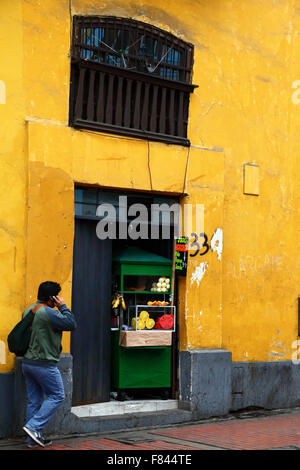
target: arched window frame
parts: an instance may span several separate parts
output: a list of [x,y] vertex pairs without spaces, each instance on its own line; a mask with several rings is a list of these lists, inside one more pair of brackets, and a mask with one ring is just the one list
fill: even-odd
[[73,35],[71,59],[70,126],[95,130],[182,145],[190,145],[187,135],[189,96],[195,88],[191,83],[193,60],[193,46],[167,32],[148,24],[127,18],[105,17],[75,17],[73,19]]

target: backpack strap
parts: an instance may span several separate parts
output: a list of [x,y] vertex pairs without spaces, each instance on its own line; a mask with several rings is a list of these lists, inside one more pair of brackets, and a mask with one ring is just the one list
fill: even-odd
[[47,304],[37,304],[32,310],[33,313],[36,313],[39,308],[43,306],[47,306]]

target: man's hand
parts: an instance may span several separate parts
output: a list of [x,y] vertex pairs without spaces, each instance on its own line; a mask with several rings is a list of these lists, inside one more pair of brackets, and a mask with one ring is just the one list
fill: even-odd
[[59,296],[53,296],[53,300],[55,301],[55,306],[59,307],[65,304],[65,302],[63,298]]

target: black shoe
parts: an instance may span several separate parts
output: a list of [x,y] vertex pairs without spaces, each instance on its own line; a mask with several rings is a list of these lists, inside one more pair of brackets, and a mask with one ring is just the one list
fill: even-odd
[[[48,439],[44,439],[44,445],[45,447],[48,446],[52,445],[52,440]],[[38,448],[39,446],[38,444],[34,443],[31,444],[27,443],[27,447],[30,448]]]
[[25,426],[24,425],[23,429],[31,439],[35,441],[39,446],[44,447],[45,447],[46,443],[46,441],[43,437],[41,433],[33,430]]

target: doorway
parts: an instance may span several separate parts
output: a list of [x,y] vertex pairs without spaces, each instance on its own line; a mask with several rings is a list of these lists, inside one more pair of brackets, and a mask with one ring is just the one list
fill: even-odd
[[[172,226],[169,239],[146,240],[142,239],[133,240],[129,238],[125,240],[113,239],[100,240],[96,234],[96,227],[99,219],[96,215],[96,211],[99,204],[109,202],[115,206],[118,215],[118,205],[119,195],[124,193],[112,191],[82,188],[75,188],[75,229],[73,261],[72,308],[78,323],[77,329],[71,335],[71,353],[73,357],[73,406],[85,404],[110,401],[111,385],[111,302],[113,293],[112,280],[112,260],[115,252],[126,246],[134,246],[163,257],[173,259],[173,231]],[[128,193],[128,201],[142,202],[148,205],[154,202],[173,204],[177,199],[169,197],[156,197],[155,195],[139,193]],[[175,398],[177,387],[177,333],[174,332],[172,342],[172,384],[169,397]],[[175,281],[174,300],[176,306],[176,283]]]

